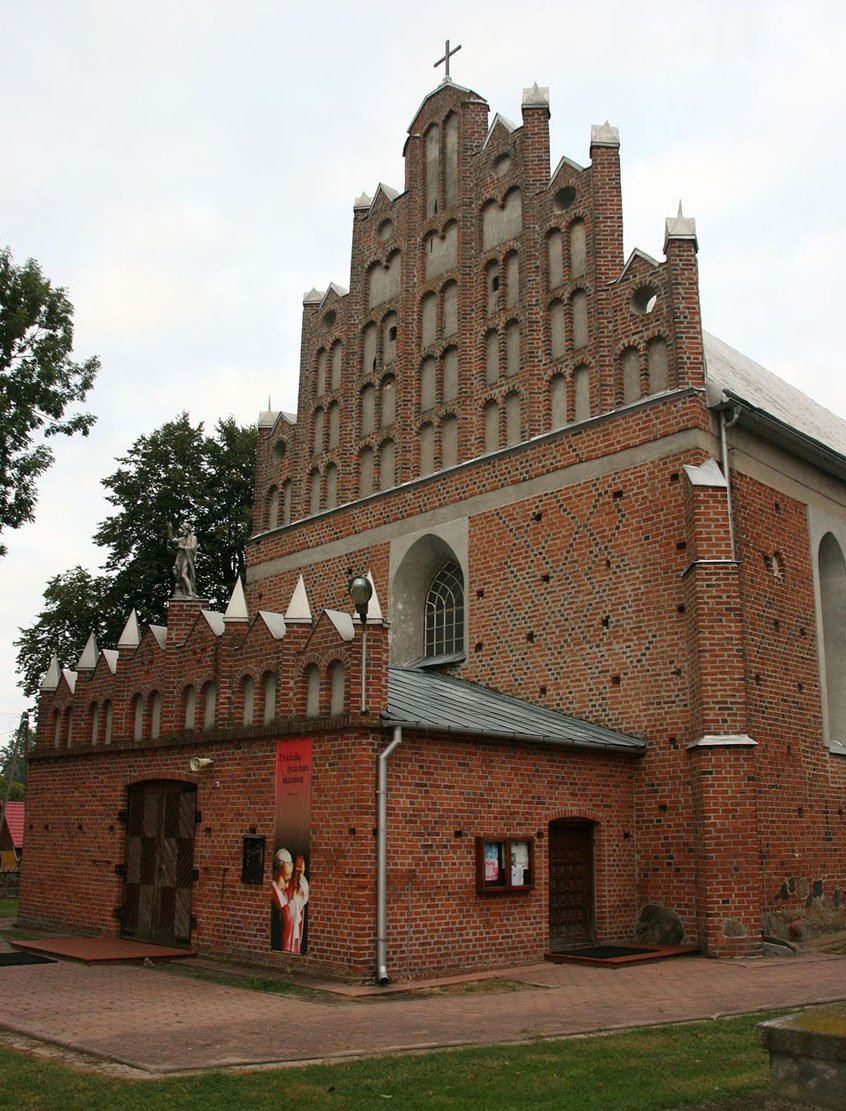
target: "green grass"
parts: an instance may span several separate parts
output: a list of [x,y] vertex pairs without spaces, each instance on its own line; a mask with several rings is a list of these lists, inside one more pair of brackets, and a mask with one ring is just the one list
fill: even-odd
[[16,916],[18,912],[18,898],[0,898],[0,918],[11,918]]
[[196,966],[191,960],[180,964],[164,962],[156,966],[157,970],[183,977],[237,988],[291,996],[307,1001],[331,1004],[346,1001],[330,992],[294,983],[284,979],[257,975],[243,976],[228,973],[224,970],[218,971]]
[[398,1108],[554,1108],[558,1111],[661,1111],[691,1103],[729,1100],[765,1090],[768,1082],[767,1059],[759,1045],[754,1028],[767,1016],[753,1015],[723,1020],[633,1030],[614,1034],[510,1046],[379,1058],[352,1062],[240,1074],[215,1072],[192,1078],[126,1082],[79,1071],[0,1047],[0,1107],[41,1111],[87,1108],[117,1111],[163,1107],[203,1111],[235,1107],[278,1109],[282,1104],[303,1108],[372,1108],[386,1105]]

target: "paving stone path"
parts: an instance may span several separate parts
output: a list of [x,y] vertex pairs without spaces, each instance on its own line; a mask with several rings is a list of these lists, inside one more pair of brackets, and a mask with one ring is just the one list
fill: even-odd
[[506,993],[484,992],[409,998],[398,994],[382,1001],[338,996],[327,1002],[315,1002],[190,979],[153,967],[69,963],[0,968],[0,992],[15,1005],[5,1009],[0,1028],[52,1045],[132,1067],[153,1075],[234,1066],[292,1063],[468,1044],[486,1045],[804,1005],[846,998],[846,955],[812,954],[789,958],[725,961],[688,957],[612,970],[600,967],[544,964],[498,973],[521,984],[526,989]]

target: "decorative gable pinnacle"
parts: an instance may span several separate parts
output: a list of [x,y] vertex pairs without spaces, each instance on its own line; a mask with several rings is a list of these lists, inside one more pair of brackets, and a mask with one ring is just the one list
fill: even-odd
[[244,590],[241,578],[239,576],[233,589],[232,594],[224,615],[224,622],[248,622],[249,618]]
[[671,239],[693,240],[694,248],[698,251],[698,239],[697,241],[695,218],[684,217],[681,200],[680,199],[677,216],[665,219],[665,236],[664,249],[666,250],[667,242]]
[[353,206],[354,210],[370,209],[373,198],[363,191],[355,200]]
[[620,144],[619,131],[616,127],[612,127],[607,120],[602,125],[592,125],[591,130],[591,139],[590,143],[591,147],[597,146],[614,147],[619,148]]
[[549,87],[540,87],[536,82],[530,87],[524,88],[522,99],[522,107],[544,107],[548,109],[550,101]]
[[55,692],[58,688],[62,673],[56,653],[54,652],[51,657],[50,663],[40,685],[41,692]]
[[94,671],[96,667],[99,656],[99,650],[95,636],[92,630],[76,665],[76,671]]
[[285,622],[292,624],[312,623],[312,613],[302,574],[300,574],[284,615]]
[[136,609],[133,608],[127,620],[117,644],[117,649],[136,649],[140,643],[140,633]]
[[310,290],[305,292],[303,296],[303,305],[312,305],[319,304],[322,300],[324,295],[324,291],[320,291],[313,287]]

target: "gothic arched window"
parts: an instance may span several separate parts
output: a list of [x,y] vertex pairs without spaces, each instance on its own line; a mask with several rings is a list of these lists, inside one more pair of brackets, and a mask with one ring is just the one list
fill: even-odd
[[822,643],[824,662],[825,696],[829,740],[846,746],[846,646],[846,631],[844,627],[844,615],[846,611],[846,562],[843,551],[833,533],[827,532],[820,542],[818,552],[818,563],[822,624]]
[[425,657],[448,655],[464,651],[464,585],[462,572],[457,562],[451,560],[441,566],[433,579],[426,597],[425,614]]

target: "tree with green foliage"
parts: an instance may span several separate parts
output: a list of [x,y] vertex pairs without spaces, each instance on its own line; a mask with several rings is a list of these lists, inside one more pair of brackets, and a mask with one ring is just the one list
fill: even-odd
[[26,764],[25,755],[31,748],[34,739],[29,724],[28,717],[24,715],[19,724],[9,735],[8,741],[0,750],[0,807],[4,800],[13,801],[20,801],[25,798],[26,778]]
[[[36,438],[78,434],[87,435],[95,418],[88,412],[67,412],[68,407],[84,401],[100,366],[96,357],[77,363],[71,357],[73,345],[73,307],[63,288],[54,288],[33,259],[15,267],[8,248],[0,249],[0,530],[17,528],[34,517],[37,481],[54,460],[50,447]],[[6,554],[6,547],[0,543],[0,555]]]
[[200,543],[197,561],[198,590],[214,609],[225,605],[236,578],[244,573],[243,547],[251,525],[256,434],[253,427],[240,427],[232,417],[218,422],[214,436],[205,435],[202,424],[192,425],[186,412],[157,430],[136,440],[116,471],[102,481],[115,512],[101,523],[92,539],[109,552],[103,567],[112,577],[113,604],[126,610],[135,607],[142,622],[162,621],[174,586],[172,570],[176,551],[170,537],[184,519],[191,523]]
[[36,697],[41,679],[48,668],[53,652],[66,664],[73,665],[92,630],[100,643],[114,643],[120,634],[126,615],[115,614],[111,605],[111,580],[106,576],[92,574],[84,568],[78,566],[49,579],[43,594],[44,607],[32,625],[20,631],[21,635],[14,645],[18,648],[17,667],[24,693],[29,697]]
[[214,610],[226,606],[236,579],[244,573],[243,549],[251,527],[256,428],[239,426],[232,417],[218,422],[213,436],[205,434],[202,423],[193,426],[186,412],[150,434],[137,438],[115,471],[102,481],[114,511],[98,527],[93,540],[107,551],[101,574],[94,575],[78,567],[50,579],[44,594],[45,606],[32,625],[19,631],[17,665],[24,694],[34,698],[54,651],[65,665],[73,665],[92,630],[101,646],[116,643],[129,612],[135,608],[141,623],[166,623],[167,603],[174,590],[173,568],[175,549],[170,537],[184,519],[190,521],[198,538],[197,575],[198,590]]

